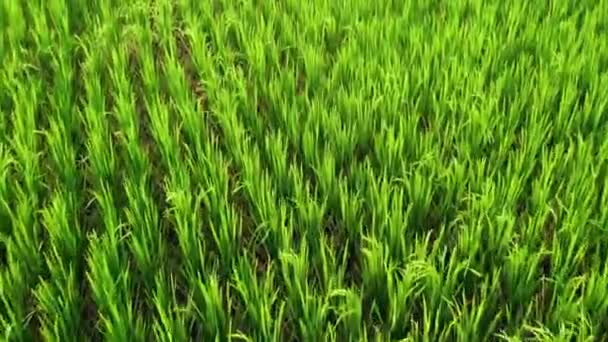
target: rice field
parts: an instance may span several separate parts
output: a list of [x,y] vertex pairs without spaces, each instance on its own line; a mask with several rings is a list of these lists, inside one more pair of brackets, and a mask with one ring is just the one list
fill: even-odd
[[443,0],[385,1],[349,0],[136,0],[132,1],[8,0],[0,2],[0,341],[307,341],[607,341],[608,335],[608,1]]

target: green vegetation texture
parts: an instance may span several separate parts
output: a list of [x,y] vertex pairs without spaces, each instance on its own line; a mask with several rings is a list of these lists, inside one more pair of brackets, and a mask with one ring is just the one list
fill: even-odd
[[607,341],[608,329],[608,0],[445,0],[155,0],[0,0],[0,340],[5,341],[420,341]]

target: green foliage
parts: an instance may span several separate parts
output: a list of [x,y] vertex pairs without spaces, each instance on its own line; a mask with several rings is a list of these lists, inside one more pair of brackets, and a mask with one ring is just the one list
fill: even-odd
[[0,7],[0,340],[13,341],[394,341],[598,341],[608,339],[608,95],[608,2],[603,0],[549,2],[460,0],[380,1],[139,0],[129,1],[1,1]]

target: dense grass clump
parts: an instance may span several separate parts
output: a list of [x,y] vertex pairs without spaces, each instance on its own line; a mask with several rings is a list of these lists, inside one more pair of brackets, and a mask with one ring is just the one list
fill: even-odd
[[0,336],[3,341],[414,341],[608,341],[608,7],[608,1],[442,0],[396,1],[141,0],[137,1],[9,0],[0,2]]

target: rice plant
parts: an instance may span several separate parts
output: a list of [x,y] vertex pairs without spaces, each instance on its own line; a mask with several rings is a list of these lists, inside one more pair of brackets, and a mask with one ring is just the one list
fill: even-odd
[[439,0],[387,1],[134,0],[126,1],[13,0],[0,4],[0,341],[599,341],[608,340],[608,91],[608,1]]

